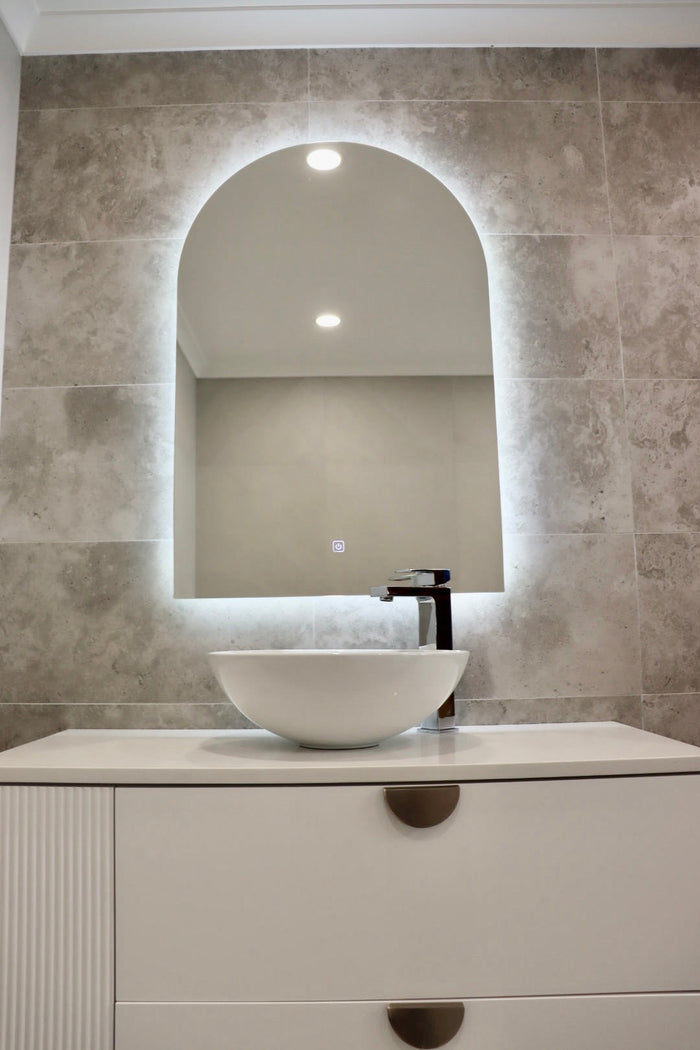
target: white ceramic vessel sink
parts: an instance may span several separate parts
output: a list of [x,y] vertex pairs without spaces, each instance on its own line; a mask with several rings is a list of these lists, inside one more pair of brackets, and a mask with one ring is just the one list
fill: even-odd
[[306,747],[339,749],[370,746],[416,725],[441,705],[454,689],[465,668],[469,654],[463,650],[272,650],[215,652],[208,655],[217,678],[227,695],[243,714],[259,726]]

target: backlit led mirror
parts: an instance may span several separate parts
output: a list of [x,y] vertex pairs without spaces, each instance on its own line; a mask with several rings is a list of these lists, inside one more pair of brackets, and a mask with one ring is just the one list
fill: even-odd
[[232,176],[204,205],[186,239],[179,268],[175,478],[175,594],[179,597],[363,594],[397,568],[443,566],[452,569],[454,591],[491,591],[503,588],[500,510],[487,268],[478,234],[460,202],[428,171],[391,152],[359,144],[339,142],[292,147],[264,156]]

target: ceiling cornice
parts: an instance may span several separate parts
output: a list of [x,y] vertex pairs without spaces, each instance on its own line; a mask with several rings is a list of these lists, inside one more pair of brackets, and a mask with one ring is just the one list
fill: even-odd
[[700,0],[667,0],[655,3],[640,3],[629,0],[608,3],[589,0],[568,3],[552,0],[536,3],[500,0],[472,3],[444,2],[388,3],[354,0],[327,0],[321,3],[280,0],[276,3],[245,3],[240,0],[111,0],[37,0],[0,0],[0,15],[21,53],[31,55],[241,48],[403,46],[544,46],[677,47],[700,46]]

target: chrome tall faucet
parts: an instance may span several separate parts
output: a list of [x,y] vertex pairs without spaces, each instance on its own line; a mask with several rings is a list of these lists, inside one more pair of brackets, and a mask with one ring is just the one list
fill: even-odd
[[[415,597],[418,602],[419,624],[419,647],[434,647],[438,649],[453,649],[451,603],[451,590],[447,585],[450,579],[450,572],[446,569],[398,569],[388,584],[370,588],[370,595],[391,603],[395,597]],[[439,708],[422,722],[420,728],[429,731],[444,731],[454,729],[456,722],[454,693],[452,693]]]

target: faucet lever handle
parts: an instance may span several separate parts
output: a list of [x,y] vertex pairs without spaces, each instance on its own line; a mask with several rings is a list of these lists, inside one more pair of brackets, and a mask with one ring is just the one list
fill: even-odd
[[393,582],[408,582],[415,586],[437,586],[445,584],[450,581],[451,575],[449,569],[430,569],[423,568],[419,569],[400,569],[394,570],[394,575],[389,579]]

